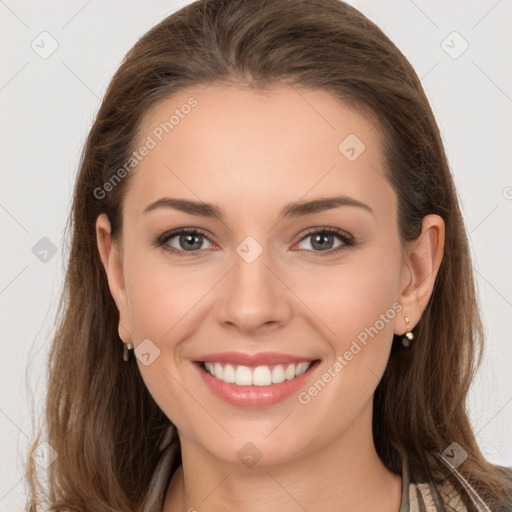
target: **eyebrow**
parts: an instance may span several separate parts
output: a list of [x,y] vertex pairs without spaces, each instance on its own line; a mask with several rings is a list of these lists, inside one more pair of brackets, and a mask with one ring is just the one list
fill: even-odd
[[[357,207],[367,211],[375,216],[374,212],[370,206],[355,199],[347,196],[342,195],[340,196],[317,198],[309,201],[302,201],[290,203],[284,206],[279,214],[279,220],[301,216],[320,212],[344,206]],[[160,208],[169,208],[187,213],[192,215],[201,216],[223,220],[225,216],[224,211],[219,206],[206,202],[166,197],[163,197],[151,203],[144,209],[143,215]]]

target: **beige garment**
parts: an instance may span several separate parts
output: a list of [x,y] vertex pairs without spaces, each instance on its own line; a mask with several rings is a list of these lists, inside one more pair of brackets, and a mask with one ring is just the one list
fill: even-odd
[[[402,503],[399,512],[506,512],[512,511],[512,493],[511,497],[511,506],[502,506],[498,511],[491,510],[456,468],[452,467],[446,460],[439,455],[434,455],[448,470],[448,476],[440,482],[434,483],[427,478],[425,470],[421,467],[412,463],[406,456],[403,460],[402,477],[403,486],[402,491]],[[509,474],[512,490],[512,468],[506,468]]]

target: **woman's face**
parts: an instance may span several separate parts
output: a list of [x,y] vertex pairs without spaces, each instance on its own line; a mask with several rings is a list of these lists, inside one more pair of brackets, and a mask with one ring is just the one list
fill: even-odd
[[[414,327],[422,311],[405,308],[411,273],[403,257],[397,226],[397,198],[385,175],[385,165],[377,130],[371,121],[325,93],[283,86],[263,92],[212,84],[204,90],[191,89],[161,103],[150,112],[142,125],[137,164],[124,200],[121,256],[109,260],[109,283],[120,312],[121,339],[133,342],[141,374],[155,401],[178,428],[182,442],[226,461],[247,463],[261,457],[261,463],[276,464],[319,449],[343,434],[354,441],[369,434],[373,393],[386,367],[393,335],[406,331],[405,315]],[[97,233],[109,225],[100,216]],[[170,233],[181,228],[193,230],[195,234]],[[206,372],[209,365],[216,377]],[[196,203],[212,204],[210,209]]]

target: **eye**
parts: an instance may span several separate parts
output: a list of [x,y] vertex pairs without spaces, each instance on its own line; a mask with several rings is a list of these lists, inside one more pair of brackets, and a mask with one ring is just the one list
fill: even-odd
[[200,250],[204,249],[203,244],[205,240],[209,240],[204,233],[197,229],[193,228],[181,228],[161,235],[155,242],[156,246],[161,247],[170,252],[179,256],[195,256]]
[[[175,255],[186,257],[197,256],[201,251],[212,247],[204,247],[204,242],[207,241],[213,246],[207,235],[200,230],[195,228],[181,228],[165,233],[158,237],[153,244]],[[317,253],[319,255],[330,255],[356,245],[355,241],[352,236],[340,230],[333,228],[318,228],[313,228],[300,240],[299,244],[311,239],[307,247],[298,250]],[[339,243],[333,247],[337,238]]]
[[[308,244],[305,244],[310,246],[303,250],[313,250],[313,252],[331,254],[344,250],[356,244],[355,243],[352,237],[340,230],[332,228],[315,228],[308,232],[307,235],[302,238],[300,242],[311,240]],[[341,241],[338,245],[333,247],[336,238]]]

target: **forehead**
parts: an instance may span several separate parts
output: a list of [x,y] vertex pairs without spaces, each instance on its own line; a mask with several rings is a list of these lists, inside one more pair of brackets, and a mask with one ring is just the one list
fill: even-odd
[[151,147],[140,160],[133,174],[127,194],[139,212],[150,202],[165,194],[210,202],[257,207],[257,199],[265,199],[265,205],[294,201],[306,196],[345,194],[362,201],[380,202],[382,207],[389,207],[389,194],[393,193],[386,179],[380,138],[373,119],[342,103],[326,92],[287,86],[279,86],[264,90],[254,90],[236,86],[210,85],[205,88],[189,88],[161,101],[148,112],[140,126],[138,148],[144,145]]

